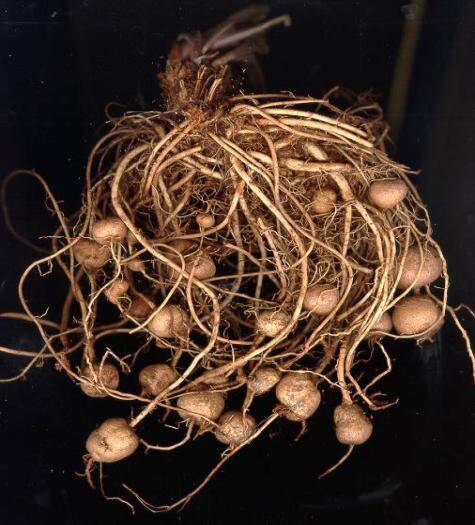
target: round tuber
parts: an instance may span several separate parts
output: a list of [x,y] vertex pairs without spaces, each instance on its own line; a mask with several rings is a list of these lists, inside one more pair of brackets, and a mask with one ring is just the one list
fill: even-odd
[[422,248],[422,256],[417,246],[411,246],[408,250],[402,267],[401,274],[398,284],[398,288],[402,289],[406,289],[411,286],[418,287],[428,285],[438,278],[442,274],[443,265],[442,261],[435,249],[431,247]]
[[145,265],[143,261],[137,257],[127,262],[127,266],[131,271],[136,272],[141,272],[145,270]]
[[178,410],[180,417],[185,420],[190,420],[201,425],[202,424],[206,423],[206,420],[217,421],[224,409],[225,405],[224,395],[220,392],[206,391],[200,391],[196,392],[188,393],[179,397],[177,401],[177,407],[183,410]]
[[390,333],[393,328],[393,324],[391,316],[388,312],[383,312],[378,321],[374,323],[371,329],[366,338],[374,337],[379,332]]
[[189,327],[189,318],[183,309],[176,305],[166,305],[152,317],[148,324],[148,328],[155,336],[164,338],[183,337],[187,335]]
[[170,366],[166,364],[151,364],[142,369],[139,374],[139,381],[145,393],[151,396],[156,396],[171,384],[178,378],[177,372]]
[[125,240],[127,233],[127,227],[119,217],[109,217],[98,221],[93,226],[91,232],[93,239],[98,243],[102,245],[107,245],[113,243],[119,243]]
[[199,227],[204,229],[208,229],[214,226],[215,222],[215,218],[212,214],[204,213],[198,213],[196,217],[196,221]]
[[232,447],[235,447],[243,443],[253,435],[256,429],[256,423],[253,417],[248,414],[244,415],[238,411],[227,411],[219,418],[218,425],[219,425],[215,432],[215,435],[218,441]]
[[110,259],[110,251],[107,246],[103,246],[94,241],[89,239],[81,238],[73,247],[74,256],[79,263],[83,265],[86,270],[91,271],[96,271],[103,267]]
[[374,181],[370,186],[368,196],[370,202],[377,207],[383,210],[393,208],[404,199],[408,191],[406,183],[400,179],[385,179]]
[[305,309],[317,315],[327,315],[335,308],[338,303],[340,296],[338,289],[328,284],[324,284],[322,285],[315,285],[308,288],[305,295],[303,304]]
[[108,389],[115,390],[118,388],[120,379],[119,373],[116,367],[112,364],[107,362],[102,364],[98,363],[93,363],[92,368],[87,364],[83,366],[82,371],[83,376],[91,382],[81,382],[80,387],[83,392],[90,397],[97,398],[102,398],[107,397],[107,393],[101,388],[101,384]]
[[144,298],[140,296],[136,296],[132,298],[132,299],[129,307],[127,311],[128,315],[138,321],[142,321],[146,319],[152,312],[152,308],[148,302]]
[[95,430],[90,434],[86,442],[86,448],[94,461],[104,463],[111,463],[122,460],[135,452],[139,444],[139,439],[134,430],[130,427],[125,419],[121,418],[110,418],[105,421]]
[[105,291],[105,295],[109,301],[113,304],[119,304],[122,299],[127,298],[127,292],[129,288],[129,283],[124,279],[115,279]]
[[340,443],[347,445],[359,445],[367,441],[372,434],[373,426],[371,421],[364,413],[360,406],[353,404],[343,403],[335,408],[334,415],[335,431],[337,439]]
[[279,381],[281,377],[281,374],[276,368],[268,366],[263,366],[254,371],[247,379],[247,386],[249,390],[258,395],[265,393],[271,390]]
[[189,251],[194,247],[196,246],[194,242],[190,240],[186,239],[177,239],[168,243],[168,245],[176,251],[180,253],[185,253],[183,252]]
[[430,336],[432,335],[439,329],[443,322],[442,313],[436,302],[426,295],[415,295],[417,296],[406,297],[399,301],[395,306],[392,318],[395,329],[400,335],[413,335],[422,333],[432,328]]
[[257,314],[257,327],[260,332],[269,337],[275,337],[286,328],[289,324],[291,319],[289,315],[284,312],[280,311],[265,311]]
[[290,420],[294,421],[307,420],[318,408],[321,401],[321,394],[309,376],[305,374],[293,373],[286,373],[276,386],[276,396],[279,401],[288,411],[285,415]]
[[[193,277],[200,280],[204,280],[213,277],[216,273],[216,267],[212,258],[205,252],[200,253],[192,256],[191,255],[185,263],[185,270],[189,275],[193,269]],[[170,280],[176,280],[180,272],[170,267],[169,272]],[[181,264],[181,262],[175,254],[170,257],[176,264]]]
[[208,279],[216,275],[216,267],[214,262],[212,258],[205,252],[201,252],[197,257],[192,260],[188,261],[185,266],[186,271],[190,274],[193,269],[193,277],[197,279],[202,280]]
[[319,214],[325,214],[330,212],[335,209],[335,204],[337,200],[337,194],[335,190],[330,187],[325,187],[315,192],[311,206],[313,212]]

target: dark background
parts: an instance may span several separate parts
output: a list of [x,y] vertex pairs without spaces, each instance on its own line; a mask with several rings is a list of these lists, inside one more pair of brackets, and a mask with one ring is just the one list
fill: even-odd
[[[316,476],[343,453],[335,443],[328,406],[323,406],[300,442],[294,444],[295,428],[282,422],[275,426],[273,438],[263,437],[229,463],[224,470],[181,514],[152,516],[139,511],[136,523],[222,524],[227,523],[275,524],[306,523],[399,523],[403,524],[466,523],[474,522],[473,389],[469,363],[458,335],[448,321],[437,342],[420,349],[409,343],[391,348],[395,371],[384,385],[385,391],[401,400],[393,410],[376,414],[374,438],[354,453],[350,463],[320,482]],[[246,2],[149,0],[41,1],[1,0],[0,5],[1,40],[0,85],[0,178],[17,167],[33,168],[42,173],[69,213],[78,205],[88,150],[105,130],[104,105],[117,100],[131,110],[158,107],[161,95],[154,75],[178,32],[209,28]],[[451,274],[451,303],[473,302],[475,287],[473,268],[474,229],[475,115],[474,111],[475,3],[471,1],[427,1],[402,127],[394,152],[396,159],[424,171],[416,181],[431,212],[437,239],[446,253]],[[132,519],[127,508],[105,501],[73,473],[81,468],[84,439],[97,423],[109,415],[128,415],[127,407],[119,402],[90,400],[49,364],[30,373],[26,381],[0,385],[0,524],[128,524]],[[407,1],[287,1],[269,1],[275,14],[291,13],[293,28],[273,30],[270,35],[271,53],[261,61],[270,89],[317,95],[336,84],[360,91],[372,89],[384,107],[387,103],[404,22],[412,9]],[[116,480],[128,480],[147,486],[146,495],[162,503],[185,491],[203,476],[221,450],[210,437],[169,455],[155,455],[145,462],[142,454],[107,469],[109,492],[120,491]],[[33,181],[14,183],[9,194],[17,228],[32,239],[51,230],[53,223],[43,207],[44,195]],[[17,309],[16,284],[22,269],[35,255],[12,238],[1,224],[0,235],[0,311]],[[1,344],[38,349],[40,342],[33,328],[0,320]],[[31,285],[36,311],[61,298],[62,290],[49,279]],[[12,375],[24,361],[0,356],[1,377]],[[475,323],[467,318],[472,334]]]

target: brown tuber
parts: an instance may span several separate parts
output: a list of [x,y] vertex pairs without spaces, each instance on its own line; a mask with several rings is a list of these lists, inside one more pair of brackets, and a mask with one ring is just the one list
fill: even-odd
[[289,419],[293,421],[306,420],[318,409],[321,401],[321,394],[309,376],[305,374],[293,373],[286,373],[276,386],[276,396],[279,401],[288,411],[285,415]]
[[145,269],[145,264],[142,260],[137,257],[127,262],[127,266],[131,271],[136,272],[143,272]]
[[347,445],[359,445],[367,441],[372,434],[373,426],[371,421],[364,413],[360,406],[353,404],[343,403],[335,408],[334,415],[335,431],[337,439],[340,443]]
[[169,245],[174,250],[180,253],[183,253],[189,251],[194,247],[196,246],[196,244],[190,240],[186,239],[177,239],[168,243],[168,247]]
[[374,181],[369,188],[368,198],[371,203],[381,209],[388,209],[393,208],[405,198],[408,190],[406,183],[400,179],[386,179]]
[[104,463],[111,463],[122,460],[135,452],[139,444],[139,439],[135,432],[123,418],[110,418],[105,421],[95,430],[90,434],[86,442],[86,448],[94,461]]
[[106,246],[102,246],[93,240],[81,238],[73,247],[74,256],[79,263],[83,265],[86,270],[91,271],[96,271],[103,267],[109,260],[111,256],[109,248]]
[[268,366],[264,366],[259,368],[250,375],[247,380],[247,386],[249,390],[255,394],[259,395],[267,392],[273,389],[274,387],[279,381],[281,377],[281,374],[276,368]]
[[204,213],[198,213],[196,217],[196,221],[199,227],[204,229],[208,229],[214,226],[215,222],[215,218],[212,214]]
[[119,243],[125,240],[127,233],[127,228],[123,221],[117,217],[109,217],[95,222],[92,228],[91,233],[94,240],[101,245],[107,245],[113,243]]
[[321,285],[315,285],[308,288],[304,298],[304,302],[303,304],[305,309],[317,315],[327,315],[335,308],[338,303],[340,296],[338,289],[328,284]]
[[152,308],[148,302],[144,298],[140,296],[136,296],[132,298],[129,308],[128,307],[127,314],[137,321],[142,321],[146,319],[152,312]]
[[402,267],[401,274],[398,284],[398,288],[403,289],[409,288],[410,286],[419,287],[431,284],[434,281],[441,275],[443,267],[442,261],[435,249],[431,247],[422,247],[422,258],[418,246],[411,246],[408,250]]
[[139,374],[139,381],[144,391],[147,395],[156,396],[175,381],[178,377],[177,372],[170,366],[166,364],[151,364],[142,369]]
[[188,261],[185,266],[186,271],[190,274],[193,269],[193,277],[197,279],[202,280],[208,279],[216,275],[216,267],[213,260],[206,252],[201,252],[197,257],[192,260]]
[[384,312],[380,317],[377,322],[375,322],[371,328],[370,332],[368,333],[367,337],[374,337],[379,332],[390,333],[393,328],[393,324],[391,316],[388,312]]
[[227,411],[219,418],[218,425],[219,425],[215,432],[217,440],[232,447],[235,447],[243,443],[253,435],[256,429],[256,423],[253,417],[248,414],[244,415],[238,411]]
[[180,417],[185,420],[190,420],[201,425],[202,424],[206,423],[206,420],[217,421],[224,409],[225,403],[224,395],[220,392],[206,391],[200,391],[181,395],[177,401],[177,407],[183,410],[178,410]]
[[330,212],[334,210],[337,199],[337,194],[335,190],[330,187],[325,187],[315,192],[311,206],[313,212],[319,214],[325,214]]
[[[215,276],[216,272],[216,267],[212,258],[206,252],[202,252],[189,257],[185,263],[185,271],[190,274],[193,270],[193,277],[200,280],[205,280]],[[172,268],[169,269],[170,280],[175,280],[179,277],[179,272]],[[169,256],[176,264],[180,265],[182,261],[175,255]]]
[[291,319],[289,315],[284,312],[280,311],[265,311],[257,314],[257,329],[265,335],[269,337],[275,337],[286,328],[289,324]]
[[116,305],[120,303],[121,299],[127,298],[127,292],[129,288],[129,283],[124,279],[116,279],[107,287],[105,291],[105,295],[111,303]]
[[395,329],[400,335],[413,335],[423,333],[430,329],[430,335],[432,335],[439,329],[442,324],[442,313],[436,302],[426,295],[414,295],[416,296],[406,297],[399,301],[395,306],[392,318]]
[[98,363],[93,363],[92,368],[87,364],[83,366],[82,371],[83,376],[91,382],[81,382],[80,387],[83,392],[90,397],[97,398],[102,398],[107,397],[107,393],[103,390],[102,385],[108,389],[115,390],[118,388],[120,379],[119,373],[116,367],[112,364],[107,362],[102,364]]
[[187,335],[189,327],[189,318],[182,308],[176,305],[166,305],[152,317],[148,324],[148,328],[155,336],[164,338],[183,337]]

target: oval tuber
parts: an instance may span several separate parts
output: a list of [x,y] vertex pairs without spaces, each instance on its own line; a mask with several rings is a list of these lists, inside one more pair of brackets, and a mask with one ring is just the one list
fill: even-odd
[[200,425],[206,423],[206,420],[217,421],[224,409],[225,405],[224,395],[220,392],[206,391],[199,391],[197,392],[188,393],[179,397],[177,401],[177,407],[183,410],[178,410],[180,417],[185,420],[190,420]]
[[86,270],[91,271],[96,271],[103,267],[109,260],[111,255],[108,246],[103,246],[94,241],[89,239],[81,238],[73,247],[74,256],[79,263],[83,265]]
[[113,243],[119,243],[125,240],[127,233],[127,227],[119,217],[109,217],[108,218],[102,219],[94,223],[91,230],[91,235],[96,242],[102,245],[107,245]]
[[110,463],[119,461],[133,454],[139,446],[139,439],[135,432],[123,418],[111,418],[106,420],[95,430],[90,434],[86,442],[86,448],[94,461],[104,463]]
[[219,418],[218,425],[219,425],[215,432],[217,440],[232,447],[235,447],[243,443],[253,435],[256,429],[256,423],[253,417],[248,414],[244,415],[238,411],[227,411]]
[[393,208],[398,204],[406,197],[408,190],[406,183],[400,179],[385,179],[383,180],[379,180],[372,182],[369,189],[368,198],[372,204],[383,210]]
[[269,337],[275,337],[286,328],[289,324],[291,319],[289,315],[284,312],[280,311],[265,311],[257,314],[257,327],[260,332]]
[[373,430],[373,426],[371,421],[364,413],[360,406],[353,404],[343,403],[335,408],[334,415],[335,431],[337,439],[340,443],[347,445],[359,445],[367,441],[371,435]]
[[156,396],[175,381],[178,377],[177,372],[169,365],[159,363],[161,364],[152,364],[145,367],[139,372],[139,381],[145,393],[151,396]]
[[409,288],[410,286],[417,287],[428,285],[438,278],[442,274],[443,265],[442,261],[435,249],[431,247],[426,247],[422,249],[422,258],[418,246],[411,246],[408,250],[401,271],[401,275],[398,282],[398,288],[405,289]]
[[311,379],[306,374],[292,373],[286,373],[279,382],[276,387],[276,396],[279,401],[289,411],[285,414],[288,419],[295,421],[305,420],[312,416],[319,406],[321,401],[321,394]]
[[91,382],[81,382],[80,387],[83,392],[90,397],[97,398],[102,398],[107,397],[107,393],[100,387],[103,385],[108,389],[115,390],[118,388],[120,379],[119,373],[117,369],[113,364],[105,362],[101,365],[100,363],[94,363],[91,368],[88,364],[84,365],[81,371],[83,376]]
[[176,305],[166,305],[152,317],[148,324],[148,328],[155,336],[164,338],[183,337],[187,335],[189,327],[189,318],[183,309]]
[[328,315],[335,308],[338,303],[340,296],[338,289],[328,284],[318,284],[308,288],[305,295],[303,304],[305,309],[317,315]]
[[416,296],[406,297],[399,301],[395,306],[392,318],[395,329],[400,335],[413,335],[425,332],[432,327],[431,334],[435,333],[442,324],[443,320],[441,311],[437,304],[428,295],[414,295]]
[[325,214],[330,212],[335,209],[335,204],[337,200],[337,194],[335,190],[330,187],[324,187],[324,188],[317,190],[313,196],[313,200],[311,206],[313,212],[319,214]]

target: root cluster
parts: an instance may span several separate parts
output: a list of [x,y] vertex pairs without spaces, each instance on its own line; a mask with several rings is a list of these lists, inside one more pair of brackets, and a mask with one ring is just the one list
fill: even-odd
[[[128,493],[153,512],[180,506],[204,486],[225,461],[258,436],[275,420],[285,418],[304,427],[319,409],[322,383],[342,394],[335,416],[336,437],[351,449],[369,439],[373,426],[363,410],[377,411],[391,404],[377,387],[392,368],[384,340],[409,338],[422,341],[435,335],[448,310],[458,323],[456,312],[447,305],[448,274],[443,254],[433,238],[428,212],[411,181],[414,172],[390,159],[384,150],[388,131],[379,106],[364,97],[352,99],[342,110],[333,103],[334,91],[319,99],[283,94],[245,95],[230,80],[228,63],[257,53],[256,42],[266,28],[285,19],[256,24],[257,13],[247,14],[210,34],[195,36],[175,45],[162,80],[167,105],[163,111],[131,112],[111,120],[112,128],[93,148],[87,166],[83,205],[75,215],[65,218],[45,181],[37,173],[27,172],[44,186],[60,224],[52,236],[51,252],[31,264],[20,278],[19,295],[25,314],[16,315],[35,323],[45,342],[40,354],[3,348],[7,352],[31,357],[23,375],[40,359],[50,359],[91,397],[109,396],[140,408],[130,420],[108,419],[88,438],[87,475],[95,462],[112,462],[132,454],[142,444],[148,450],[168,450],[186,445],[191,438],[210,432],[229,447],[226,455],[196,489],[171,505],[157,507],[145,501],[134,489],[124,486]],[[59,321],[51,321],[31,311],[24,293],[25,282],[36,269],[59,270],[70,284]],[[140,441],[140,424],[153,413],[158,442],[161,428],[169,420],[182,421],[186,429],[170,447]],[[268,415],[253,412],[256,396],[273,396],[276,405]],[[124,374],[136,377],[136,390],[124,391],[119,385]],[[126,340],[127,352],[105,343],[119,334]],[[227,403],[230,391],[242,392],[242,405]],[[155,363],[141,368],[141,354],[153,354]],[[382,358],[386,366],[382,372],[373,364]],[[469,356],[474,358],[464,330]]]

